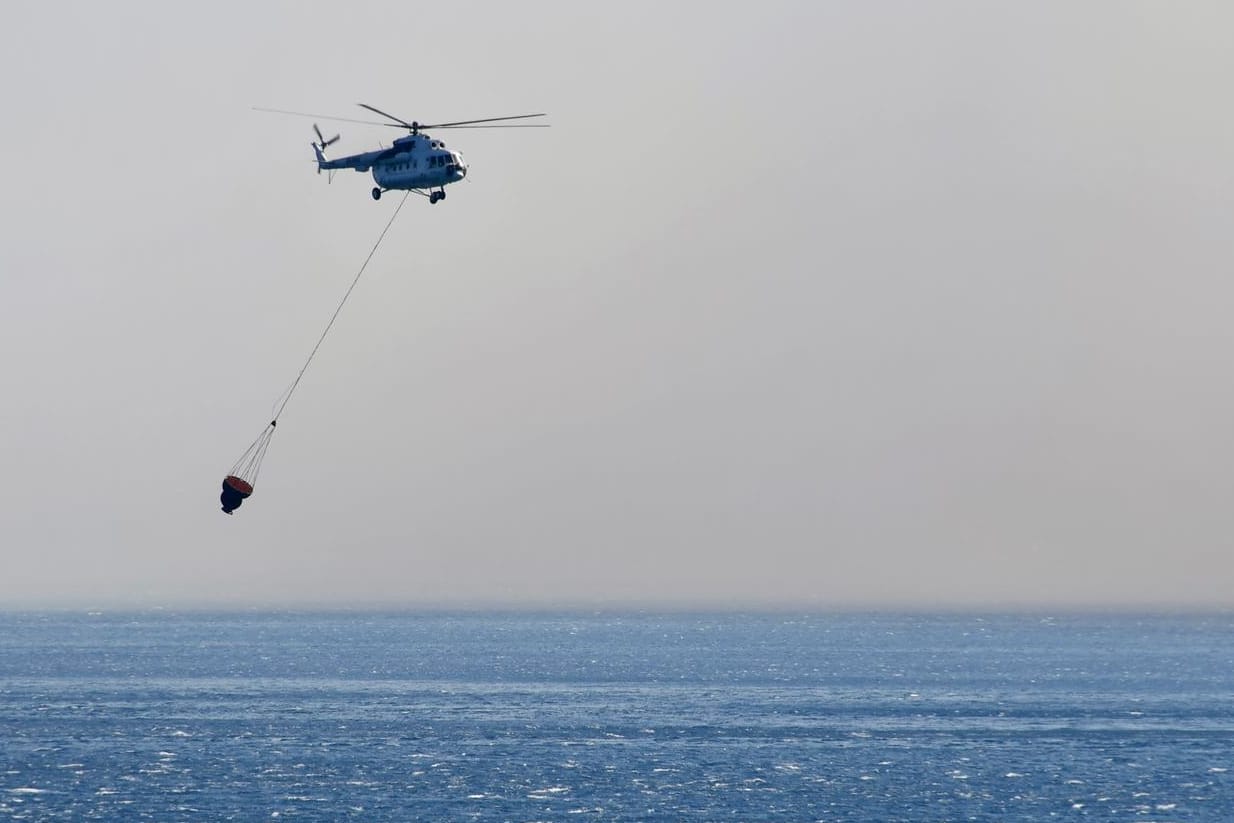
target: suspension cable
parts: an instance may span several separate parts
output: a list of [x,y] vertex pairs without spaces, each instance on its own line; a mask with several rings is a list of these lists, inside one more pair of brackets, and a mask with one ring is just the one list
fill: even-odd
[[304,374],[358,282],[407,199],[410,193],[406,192],[361,266],[307,359],[294,382],[283,397],[282,402],[273,416],[270,426],[271,430],[277,422]]

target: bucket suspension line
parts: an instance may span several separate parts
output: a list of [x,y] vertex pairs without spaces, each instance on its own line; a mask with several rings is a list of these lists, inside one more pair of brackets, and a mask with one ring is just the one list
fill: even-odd
[[271,428],[276,422],[298,386],[304,374],[333,325],[351,294],[406,201],[410,192],[406,192],[391,216],[385,227],[370,250],[364,261],[334,312],[293,383],[284,396],[281,404],[273,417]]
[[284,393],[270,422],[234,464],[223,482],[222,509],[230,515],[252,492],[279,418],[347,301],[405,203],[410,192],[406,192],[366,257],[321,334],[290,388]]

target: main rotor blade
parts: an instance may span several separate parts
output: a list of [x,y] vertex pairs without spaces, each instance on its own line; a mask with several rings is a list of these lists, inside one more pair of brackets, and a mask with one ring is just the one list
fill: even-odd
[[[452,129],[496,129],[507,128],[511,129],[524,128],[551,128],[550,124],[507,124],[503,125],[457,125],[457,126],[443,125],[433,126],[434,130],[443,128]],[[421,125],[421,129],[426,128]]]
[[264,107],[252,106],[252,110],[269,113],[275,113],[330,121],[416,130],[443,128],[548,128],[552,126],[545,124],[472,125],[500,121],[522,119],[547,116],[542,113],[426,125],[420,124],[413,125],[366,104],[357,104],[363,107],[397,122],[383,122],[308,113]]
[[299,112],[254,106],[252,110],[271,113],[314,118],[324,120],[370,125],[386,126],[400,128],[406,128],[401,124],[386,123],[348,118]]
[[361,107],[379,114],[392,120],[406,128],[410,129],[414,131],[416,127],[400,118],[396,117],[367,104],[361,103],[356,104]]
[[533,114],[488,118],[483,119],[432,124],[420,124],[419,129],[426,129],[448,127],[454,127],[478,123],[486,123],[498,121],[522,119],[547,116],[544,112]]

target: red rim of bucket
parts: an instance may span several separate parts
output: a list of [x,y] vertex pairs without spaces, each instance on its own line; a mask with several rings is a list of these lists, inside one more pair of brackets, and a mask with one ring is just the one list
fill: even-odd
[[246,495],[251,495],[253,491],[252,485],[246,481],[238,477],[232,475],[228,475],[224,482],[236,491]]

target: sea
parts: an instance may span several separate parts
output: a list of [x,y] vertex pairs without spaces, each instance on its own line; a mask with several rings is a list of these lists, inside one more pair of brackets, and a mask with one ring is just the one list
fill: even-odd
[[1234,812],[1234,615],[779,613],[417,613],[157,610],[138,612],[0,612],[0,820],[306,821],[1047,821],[1233,821]]

